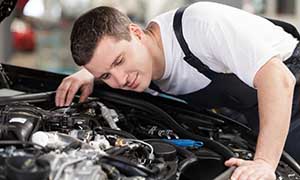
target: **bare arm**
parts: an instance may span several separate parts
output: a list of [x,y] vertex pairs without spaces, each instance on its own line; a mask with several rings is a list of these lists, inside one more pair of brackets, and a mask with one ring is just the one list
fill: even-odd
[[263,179],[276,179],[275,174],[275,170],[280,159],[288,132],[290,122],[294,85],[295,87],[295,78],[285,65],[277,58],[272,58],[255,74],[254,84],[257,89],[258,95],[258,100],[260,124],[259,133],[254,160],[253,161],[249,161],[236,158],[232,158],[224,163],[228,166],[238,166],[231,177],[232,180],[246,179],[250,178],[254,180]]
[[293,94],[295,84],[295,80],[293,75],[283,63],[277,58],[273,58],[260,69],[257,73],[254,80],[254,84],[257,89],[258,95],[258,99],[260,123],[260,129],[258,138],[256,151],[254,159],[260,159],[265,161],[269,163],[275,170],[279,161],[284,145],[287,135],[290,122]]

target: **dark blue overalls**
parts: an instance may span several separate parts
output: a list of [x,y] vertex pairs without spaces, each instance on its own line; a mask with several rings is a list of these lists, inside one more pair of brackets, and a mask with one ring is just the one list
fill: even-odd
[[[186,7],[182,7],[177,10],[174,18],[173,25],[174,30],[177,39],[185,55],[184,60],[199,71],[201,73],[211,80],[211,83],[206,87],[198,91],[187,94],[176,96],[186,101],[191,105],[197,107],[215,108],[224,107],[240,112],[246,117],[249,127],[258,133],[259,125],[257,91],[243,82],[233,73],[227,74],[214,72],[207,66],[200,61],[190,50],[183,36],[182,29],[182,16]],[[297,77],[297,83],[295,87],[293,102],[292,119],[288,137],[285,146],[285,150],[300,163],[300,143],[296,143],[300,138],[300,119],[299,106],[300,98],[299,100],[300,90],[299,86],[300,64],[300,44],[298,44],[290,58],[284,62],[291,71]],[[299,40],[299,34],[292,25],[276,20],[270,20],[275,24],[284,28],[284,30],[290,33]]]

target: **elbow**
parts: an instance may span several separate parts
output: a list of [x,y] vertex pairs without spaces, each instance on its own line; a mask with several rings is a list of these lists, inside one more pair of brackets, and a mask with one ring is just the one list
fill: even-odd
[[289,72],[284,75],[286,76],[283,76],[283,82],[284,82],[283,84],[285,88],[290,89],[294,89],[294,88],[296,84],[296,79],[294,75],[289,71]]
[[290,72],[285,73],[282,77],[282,85],[283,89],[284,89],[288,92],[289,96],[292,96],[293,95],[293,91],[295,87],[296,83],[296,79],[294,75],[289,71]]
[[297,81],[295,77],[296,76],[293,76],[290,81],[292,82],[290,82],[290,86],[292,86],[293,90],[295,86]]
[[287,93],[291,95],[293,94],[294,88],[296,84],[296,79],[295,77],[289,69],[283,64],[281,60],[274,58],[265,64],[257,73],[254,79],[254,86],[258,89],[265,89],[266,91],[271,88],[274,90],[278,90],[278,93]]

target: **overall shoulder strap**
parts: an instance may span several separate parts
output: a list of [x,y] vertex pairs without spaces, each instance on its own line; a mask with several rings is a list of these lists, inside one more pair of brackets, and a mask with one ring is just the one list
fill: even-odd
[[208,78],[213,79],[213,78],[216,73],[216,72],[213,71],[192,53],[189,48],[187,44],[183,35],[182,22],[182,17],[185,10],[188,6],[186,6],[179,8],[176,12],[173,21],[173,29],[175,33],[178,43],[179,41],[180,46],[183,51],[185,55],[184,60],[199,71],[201,73],[208,77]]
[[286,31],[288,33],[289,33],[294,37],[300,41],[300,35],[295,26],[287,22],[275,19],[267,18],[266,19],[270,21],[274,24],[283,28],[285,32]]

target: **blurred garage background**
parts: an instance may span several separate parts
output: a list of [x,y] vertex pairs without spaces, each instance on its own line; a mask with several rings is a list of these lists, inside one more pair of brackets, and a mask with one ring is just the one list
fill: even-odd
[[[69,49],[69,37],[73,21],[83,12],[100,5],[107,5],[116,7],[126,13],[134,22],[144,26],[147,21],[157,15],[163,12],[183,5],[192,3],[198,0],[28,0],[19,0],[16,8],[11,16],[1,23],[0,28],[0,62],[38,69],[67,74],[71,73],[79,69],[73,62]],[[214,2],[218,2],[230,5],[257,14],[268,17],[275,18],[287,21],[293,24],[299,29],[300,25],[300,1],[294,0],[214,0]]]

